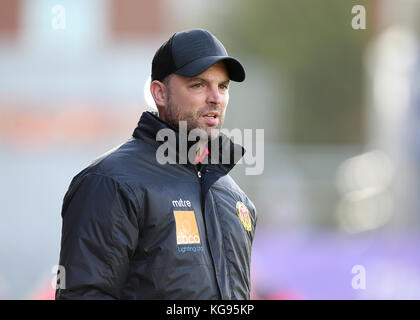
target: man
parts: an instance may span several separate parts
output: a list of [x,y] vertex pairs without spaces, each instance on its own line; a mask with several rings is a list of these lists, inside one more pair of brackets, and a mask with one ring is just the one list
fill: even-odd
[[[65,281],[57,284],[56,299],[250,299],[250,265],[251,249],[256,223],[256,211],[253,204],[228,174],[238,160],[237,154],[243,155],[244,150],[219,132],[224,120],[229,97],[229,80],[243,81],[245,77],[244,69],[238,60],[228,56],[221,42],[206,30],[190,30],[175,34],[158,49],[153,59],[151,92],[160,114],[149,112],[143,113],[131,139],[111,152],[96,160],[73,179],[63,202],[62,214],[63,222],[60,264],[65,272]],[[160,133],[166,130],[174,134],[175,139],[160,156],[159,152],[166,142],[159,139]],[[182,123],[186,123],[187,134],[199,129],[198,140],[186,141],[186,150],[181,147],[187,135],[182,132]],[[170,153],[171,147],[176,156],[173,163],[162,163],[161,158]],[[185,151],[194,150],[195,158],[185,157]],[[221,160],[225,154],[232,155],[227,162]]]

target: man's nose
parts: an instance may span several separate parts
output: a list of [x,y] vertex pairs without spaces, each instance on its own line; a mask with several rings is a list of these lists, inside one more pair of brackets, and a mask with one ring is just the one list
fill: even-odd
[[207,103],[215,105],[213,104],[219,105],[221,102],[221,96],[218,87],[210,87],[208,92],[207,99]]

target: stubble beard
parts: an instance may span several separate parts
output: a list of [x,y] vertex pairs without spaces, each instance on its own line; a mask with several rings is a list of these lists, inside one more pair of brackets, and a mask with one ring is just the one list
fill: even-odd
[[[186,121],[187,125],[187,133],[189,133],[195,129],[199,129],[200,139],[207,140],[211,140],[215,139],[219,136],[221,128],[223,124],[225,115],[220,112],[221,110],[220,106],[206,106],[201,109],[195,113],[190,111],[186,108],[174,103],[171,99],[170,94],[167,101],[166,116],[166,122],[173,127],[179,131],[179,127],[180,121]],[[217,126],[211,127],[200,127],[199,121],[201,116],[211,111],[216,111],[216,109],[219,113],[219,120]]]

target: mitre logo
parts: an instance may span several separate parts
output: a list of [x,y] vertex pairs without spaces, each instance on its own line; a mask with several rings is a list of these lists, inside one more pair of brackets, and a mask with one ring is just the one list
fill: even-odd
[[177,243],[178,245],[185,244],[200,244],[200,238],[194,211],[173,211],[175,219],[176,225],[176,231]]
[[173,200],[172,202],[172,206],[177,207],[191,207],[191,202],[188,200],[184,200],[181,198],[178,200]]

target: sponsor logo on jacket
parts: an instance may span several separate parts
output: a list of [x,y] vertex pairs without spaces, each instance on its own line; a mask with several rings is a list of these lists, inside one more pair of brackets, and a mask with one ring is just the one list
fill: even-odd
[[173,210],[174,215],[176,224],[176,231],[177,243],[178,245],[189,244],[200,244],[200,238],[197,224],[194,211],[183,211]]

